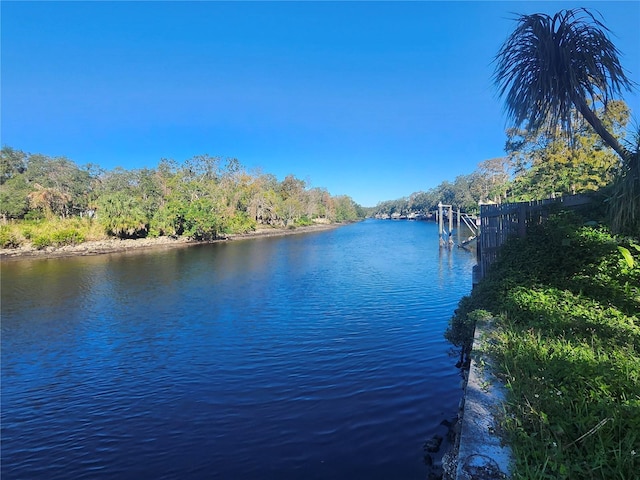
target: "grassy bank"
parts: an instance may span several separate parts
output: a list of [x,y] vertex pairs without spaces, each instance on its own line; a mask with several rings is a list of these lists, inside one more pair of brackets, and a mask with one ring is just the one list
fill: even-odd
[[248,232],[226,234],[215,240],[200,241],[184,236],[179,237],[153,236],[135,239],[122,239],[106,235],[103,229],[92,221],[75,219],[40,221],[15,221],[7,225],[0,226],[0,257],[3,261],[27,258],[51,258],[92,255],[136,251],[146,249],[182,247],[202,243],[290,235],[315,232],[337,228],[343,224],[324,222],[316,222],[312,224],[285,228],[265,227]]
[[[104,225],[95,220],[77,217],[67,218],[54,217],[45,219],[31,220],[11,220],[7,223],[0,225],[0,249],[18,249],[22,247],[42,250],[51,247],[55,248],[69,246],[80,245],[86,242],[96,242],[112,240],[116,240],[120,237],[109,234]],[[312,220],[302,219],[287,226],[273,226],[253,225],[249,228],[241,227],[235,229],[230,227],[217,235],[214,239],[239,238],[282,234],[283,230],[290,232],[327,228],[343,224],[339,222],[332,222],[327,219],[318,219]],[[133,237],[139,240],[149,240],[165,238],[180,239],[184,241],[201,241],[202,239],[192,235],[168,236],[150,234],[139,237]]]
[[42,249],[48,247],[59,247],[67,245],[76,245],[88,241],[99,241],[107,238],[104,228],[95,221],[75,217],[65,219],[57,218],[49,219],[12,221],[5,225],[0,225],[0,248],[16,248],[26,245],[30,245],[37,249]]
[[509,393],[503,424],[504,439],[512,446],[515,458],[514,479],[633,479],[640,470],[640,250],[638,238],[615,238],[603,227],[584,226],[582,219],[566,214],[552,218],[544,225],[533,228],[525,239],[514,239],[504,247],[499,260],[470,296],[463,299],[447,333],[449,339],[462,346],[471,329],[473,317],[490,315],[496,318],[496,329],[492,334],[490,354],[494,357]]

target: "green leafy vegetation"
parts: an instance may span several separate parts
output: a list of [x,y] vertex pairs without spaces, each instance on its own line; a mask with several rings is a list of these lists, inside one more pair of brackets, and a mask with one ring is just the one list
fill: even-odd
[[[524,125],[525,129],[536,135],[543,133],[554,138],[573,139],[576,120],[590,127],[600,139],[600,143],[616,152],[620,162],[608,195],[610,224],[615,232],[640,232],[640,153],[637,131],[634,142],[624,141],[616,130],[625,109],[609,107],[623,91],[632,91],[635,87],[621,64],[618,50],[609,37],[609,29],[602,23],[603,17],[584,8],[562,10],[552,16],[540,13],[516,16],[517,26],[503,44],[495,58],[494,80],[505,103],[506,112],[517,128]],[[598,174],[591,177],[603,180]],[[613,111],[614,115],[607,115],[607,111]],[[570,160],[565,154],[559,157]]]
[[[597,192],[610,205],[614,197],[627,198],[620,191],[619,179],[626,171],[618,155],[608,147],[587,123],[578,119],[575,111],[571,137],[545,132],[538,132],[514,128],[507,130],[506,156],[481,162],[472,174],[457,176],[453,182],[445,181],[434,188],[424,192],[416,192],[406,198],[384,201],[368,211],[368,215],[389,216],[394,214],[407,215],[411,213],[435,211],[439,202],[451,205],[467,213],[479,213],[479,203],[504,203],[537,200],[567,195]],[[611,101],[606,109],[599,110],[605,125],[610,126],[616,138],[623,139],[629,123],[630,111],[623,101]],[[632,223],[627,230],[634,228]]]
[[613,235],[604,226],[586,226],[583,219],[574,214],[559,213],[543,224],[532,227],[526,238],[513,238],[504,245],[499,257],[486,276],[460,304],[447,332],[447,337],[459,346],[468,346],[473,329],[469,326],[479,317],[494,316],[494,322],[489,351],[508,390],[504,427],[505,439],[513,448],[516,463],[514,479],[633,479],[640,469],[640,268],[640,250],[637,239]]
[[502,430],[515,455],[514,479],[635,479],[640,469],[640,277],[638,238],[640,234],[640,141],[625,142],[625,129],[629,116],[628,107],[613,97],[633,87],[619,61],[618,51],[609,38],[606,26],[587,9],[563,10],[551,17],[545,14],[517,15],[517,26],[496,55],[495,81],[516,128],[510,130],[506,149],[512,173],[501,188],[504,199],[529,200],[585,191],[598,191],[609,228],[588,224],[575,214],[559,213],[540,225],[530,226],[525,238],[513,238],[503,246],[498,259],[470,295],[461,302],[445,335],[466,353],[471,347],[472,324],[481,317],[494,316],[487,353],[494,359],[508,392]]
[[106,238],[104,230],[99,223],[87,218],[66,218],[62,219],[50,219],[26,220],[19,222],[14,222],[4,225],[0,225],[0,248],[16,248],[28,243],[39,250],[51,246],[58,247],[68,245],[75,245],[90,240],[102,240]]
[[0,225],[0,248],[14,248],[19,247],[22,241],[21,237],[16,234],[10,226],[6,225]]
[[624,91],[633,91],[635,86],[620,63],[619,52],[609,37],[609,32],[600,15],[583,8],[562,10],[552,16],[545,14],[515,15],[516,27],[503,44],[494,60],[495,66],[494,80],[499,94],[505,101],[505,111],[515,126],[507,130],[506,157],[487,160],[472,174],[457,177],[453,183],[444,182],[431,191],[414,193],[411,197],[380,203],[370,214],[380,216],[433,212],[439,202],[457,207],[468,213],[478,213],[478,202],[503,202],[536,200],[570,194],[600,191],[606,199],[608,222],[614,232],[637,236],[640,231],[640,130],[627,130],[630,111],[626,104],[617,98]]
[[[105,235],[120,238],[134,238],[168,236],[183,236],[196,240],[213,240],[227,234],[250,232],[260,226],[294,228],[321,223],[349,222],[364,218],[364,210],[348,196],[332,196],[323,188],[308,188],[305,182],[289,174],[281,183],[272,175],[247,172],[237,160],[200,155],[179,163],[173,160],[162,159],[157,167],[134,170],[117,169],[106,171],[94,165],[79,166],[67,158],[54,158],[39,154],[30,154],[4,146],[0,156],[0,212],[3,222],[0,238],[2,248],[14,248],[27,243],[39,248],[77,243]],[[98,227],[103,231],[99,234],[95,232]]]

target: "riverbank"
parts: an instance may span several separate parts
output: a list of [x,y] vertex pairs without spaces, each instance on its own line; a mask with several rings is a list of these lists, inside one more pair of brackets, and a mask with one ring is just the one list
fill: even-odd
[[454,480],[498,480],[511,478],[511,466],[513,455],[510,446],[504,443],[501,426],[504,419],[507,392],[503,380],[496,374],[497,370],[493,358],[488,354],[494,318],[477,319],[469,367],[463,369],[464,377],[463,394],[455,430],[455,440],[451,450],[445,453],[442,461],[443,467],[443,479]]
[[[477,460],[490,459],[484,466],[494,467],[501,464],[492,453],[479,456],[473,440],[479,438],[481,446],[487,446],[490,434],[498,432],[513,454],[510,468],[514,478],[540,479],[547,478],[636,478],[640,465],[637,433],[640,428],[640,405],[634,399],[640,398],[640,363],[636,354],[640,346],[640,290],[640,268],[638,240],[614,236],[602,227],[585,225],[582,218],[565,214],[552,216],[543,224],[530,228],[526,237],[513,239],[502,247],[500,256],[486,276],[460,305],[450,327],[463,335],[474,317],[492,318],[491,325],[477,323],[471,366],[481,373],[491,372],[492,376],[467,385],[464,421],[471,396],[476,395],[476,417],[486,423],[472,424],[473,416],[468,419],[470,439],[464,440],[465,426],[463,422],[460,453],[456,467],[458,472],[466,466],[478,467]],[[483,400],[501,400],[492,393],[499,384],[504,385],[506,394],[492,425],[487,423],[492,409],[483,407]],[[479,348],[477,342],[479,333],[483,339]],[[473,447],[463,452],[462,444]],[[453,334],[449,338],[460,339],[461,335]]]
[[207,242],[195,241],[184,238],[163,237],[134,239],[109,239],[83,242],[75,245],[68,245],[57,247],[51,246],[37,250],[32,244],[26,244],[16,248],[6,248],[0,249],[0,260],[5,261],[27,259],[41,259],[121,253],[174,248],[182,248],[195,245],[256,238],[272,237],[316,232],[335,229],[345,224],[317,224],[309,226],[290,228],[261,228],[245,234],[231,234],[219,239]]

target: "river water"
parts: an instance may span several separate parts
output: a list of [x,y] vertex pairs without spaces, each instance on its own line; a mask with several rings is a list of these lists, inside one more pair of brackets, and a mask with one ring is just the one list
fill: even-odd
[[443,419],[454,417],[461,394],[459,374],[442,333],[460,298],[470,292],[474,255],[461,249],[439,249],[436,224],[428,222],[370,220],[328,231],[282,237],[245,240],[159,251],[59,259],[2,262],[1,385],[2,442],[1,475],[3,479],[196,478],[235,479],[422,479],[426,476],[422,447]]

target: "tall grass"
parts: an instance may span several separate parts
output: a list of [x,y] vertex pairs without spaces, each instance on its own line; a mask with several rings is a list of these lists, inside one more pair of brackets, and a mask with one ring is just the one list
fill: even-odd
[[640,252],[637,247],[639,239],[612,236],[606,228],[583,226],[579,218],[569,215],[560,215],[534,230],[526,239],[515,240],[505,245],[501,256],[487,276],[461,305],[456,317],[466,317],[476,309],[489,310],[496,319],[489,354],[493,356],[508,390],[504,431],[515,455],[514,479],[635,479],[640,471]]
[[30,246],[40,249],[52,246],[56,247],[81,243],[85,241],[100,240],[107,238],[102,226],[89,219],[73,218],[66,219],[45,219],[16,221],[0,226],[0,248],[17,248],[23,246]]

